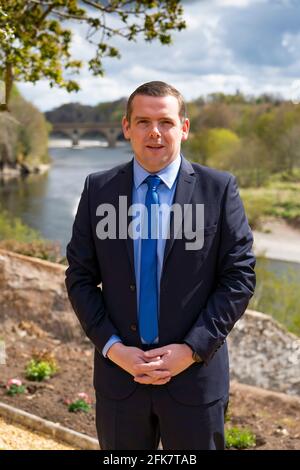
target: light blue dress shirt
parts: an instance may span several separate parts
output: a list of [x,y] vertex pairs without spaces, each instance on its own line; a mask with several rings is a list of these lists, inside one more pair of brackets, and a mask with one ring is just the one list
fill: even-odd
[[[179,156],[166,167],[156,173],[161,178],[162,182],[158,187],[159,203],[171,206],[173,202],[177,183],[177,177],[181,162],[181,157]],[[145,204],[145,200],[148,187],[145,179],[151,174],[141,166],[134,157],[133,168],[133,176],[134,182],[132,196],[132,204]],[[160,220],[161,228],[162,229],[157,241],[157,273],[158,297],[160,294],[160,280],[162,271],[164,254],[166,239],[162,234],[167,233],[169,224],[169,218],[165,217]],[[140,237],[133,239],[134,254],[134,260],[138,313],[139,311],[140,276],[141,252],[141,238]],[[113,335],[108,341],[104,347],[102,352],[105,357],[109,349],[114,343],[123,341],[116,335]]]

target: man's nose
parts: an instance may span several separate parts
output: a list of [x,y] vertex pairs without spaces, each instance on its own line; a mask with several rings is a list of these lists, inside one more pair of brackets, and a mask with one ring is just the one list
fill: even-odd
[[151,138],[155,138],[161,135],[160,131],[157,125],[155,125],[155,127],[154,125],[150,131],[150,134],[149,134]]

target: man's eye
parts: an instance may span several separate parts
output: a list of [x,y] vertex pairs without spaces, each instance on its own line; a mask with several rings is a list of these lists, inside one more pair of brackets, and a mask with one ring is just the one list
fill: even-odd
[[145,124],[148,122],[145,120],[140,120],[139,119],[138,124]]
[[172,125],[173,123],[171,121],[165,120],[161,122],[163,123],[161,124],[168,125]]

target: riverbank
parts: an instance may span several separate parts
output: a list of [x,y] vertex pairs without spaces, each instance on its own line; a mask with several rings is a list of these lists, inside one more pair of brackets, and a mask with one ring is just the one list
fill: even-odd
[[4,165],[2,169],[0,171],[0,180],[2,180],[7,181],[11,179],[18,178],[23,175],[30,174],[34,173],[43,174],[50,170],[51,165],[49,164],[40,164],[32,166],[16,164],[16,165],[12,166],[8,166]]
[[275,219],[264,222],[264,232],[253,230],[254,240],[254,249],[256,256],[264,256],[271,259],[296,263],[300,263],[300,229],[293,228],[283,220]]

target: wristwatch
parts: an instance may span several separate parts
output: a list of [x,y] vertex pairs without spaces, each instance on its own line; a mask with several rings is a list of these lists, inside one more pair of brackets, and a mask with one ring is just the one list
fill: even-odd
[[193,360],[197,363],[199,363],[203,362],[203,361],[199,355],[196,351],[193,351],[192,356]]

